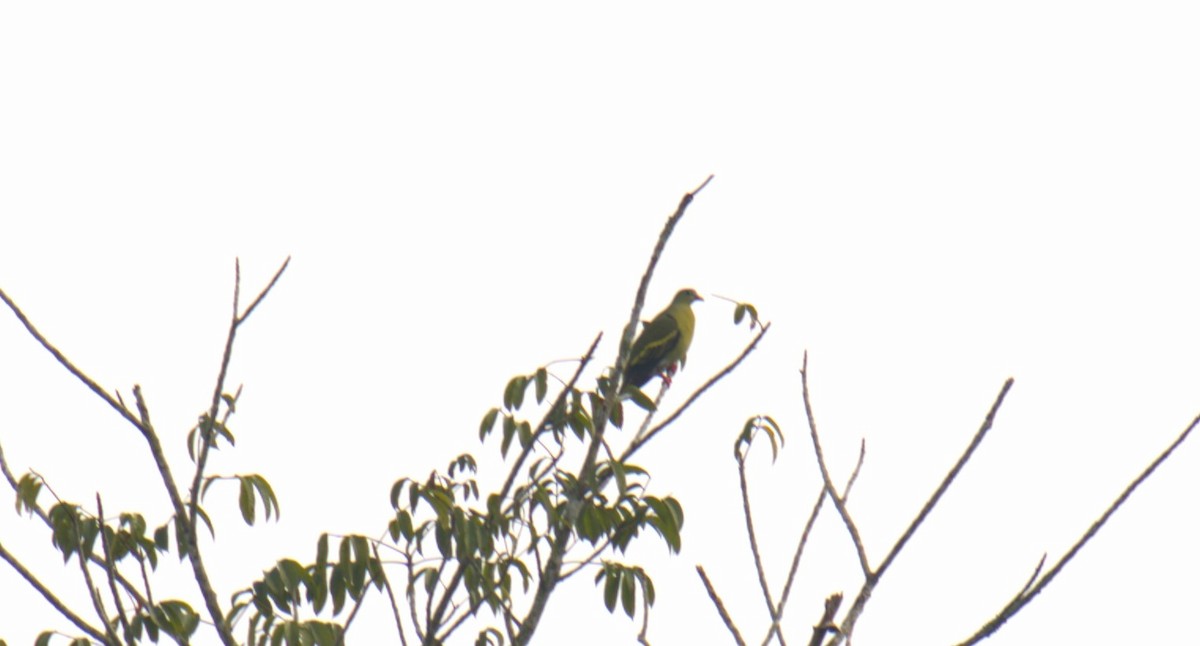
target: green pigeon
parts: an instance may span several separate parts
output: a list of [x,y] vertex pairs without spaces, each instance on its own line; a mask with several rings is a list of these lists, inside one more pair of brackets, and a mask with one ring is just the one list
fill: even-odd
[[634,341],[624,376],[624,383],[640,388],[654,376],[661,375],[666,383],[670,384],[670,377],[675,371],[676,362],[681,367],[685,364],[687,352],[692,341],[695,324],[695,318],[691,308],[693,302],[703,300],[694,289],[681,289],[674,297],[670,305],[649,322]]

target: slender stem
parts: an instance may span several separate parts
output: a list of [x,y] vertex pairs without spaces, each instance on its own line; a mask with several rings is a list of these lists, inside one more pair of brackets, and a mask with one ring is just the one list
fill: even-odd
[[765,572],[752,517],[745,464],[745,452],[738,452],[737,457],[739,481],[745,525],[758,580],[764,601],[773,624],[777,623],[779,618],[775,604],[772,598],[766,578]]
[[1199,414],[1170,445],[1136,477],[1072,546],[1036,583],[1032,583],[1037,573],[1007,605],[991,620],[970,637],[962,642],[958,646],[968,646],[978,643],[994,633],[1042,591],[1063,569],[1073,558],[1100,530],[1103,526],[1141,484],[1150,477],[1159,466],[1166,461],[1200,423]]
[[[407,641],[404,632],[400,613],[395,594],[389,579],[385,572],[384,580],[384,584],[388,597],[400,642],[402,646],[407,646]],[[377,545],[372,542],[372,549],[376,560],[382,562],[379,553]]]
[[64,617],[82,631],[101,643],[105,643],[107,638],[105,632],[90,625],[81,617],[69,608],[47,587],[42,583],[13,555],[0,543],[0,558],[7,562],[23,578],[52,606]]
[[855,625],[879,580],[924,520],[936,505],[991,429],[998,411],[1014,382],[1010,377],[1002,387],[980,427],[959,459],[946,475],[941,483],[891,549],[877,570],[866,578],[856,598],[841,625],[841,630],[831,642],[831,646],[835,646],[851,636]]
[[[778,633],[781,629],[780,624],[798,569],[799,563],[807,543],[809,536],[826,498],[826,488],[822,485],[799,540],[778,605],[777,617],[764,640],[764,644],[768,642],[773,634]],[[860,453],[854,469],[844,489],[843,499],[848,500],[853,486],[859,475],[865,459],[865,439],[860,444]],[[841,595],[837,594],[837,605],[841,604]]]
[[681,416],[684,411],[697,400],[705,392],[723,378],[729,374],[752,353],[772,325],[769,323],[763,326],[760,330],[737,358],[703,384],[700,388],[693,392],[685,402],[667,418],[648,431],[637,436],[630,444],[622,454],[620,460],[623,462],[628,459],[655,436]]
[[738,646],[746,646],[746,642],[741,635],[711,582],[707,576],[702,566],[697,565],[696,570],[701,579],[708,594],[726,627],[730,632]]
[[828,470],[821,445],[809,394],[807,362],[807,352],[805,352],[801,371],[802,381],[802,396],[815,454],[825,487],[851,537],[858,556],[860,566],[866,579],[870,581],[873,577],[861,536],[847,508],[844,498],[839,495]]
[[107,536],[102,502],[99,492],[96,497],[99,530],[104,556],[103,564],[111,595],[113,599],[119,621],[125,634],[129,634],[130,628],[116,583],[116,567],[112,557],[112,549]]

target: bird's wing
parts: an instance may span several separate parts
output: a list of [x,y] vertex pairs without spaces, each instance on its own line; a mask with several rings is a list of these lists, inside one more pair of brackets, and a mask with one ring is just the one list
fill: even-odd
[[634,346],[629,362],[630,367],[637,366],[647,370],[652,373],[660,367],[659,363],[671,354],[679,344],[682,336],[679,324],[673,316],[664,313],[653,320],[642,332]]

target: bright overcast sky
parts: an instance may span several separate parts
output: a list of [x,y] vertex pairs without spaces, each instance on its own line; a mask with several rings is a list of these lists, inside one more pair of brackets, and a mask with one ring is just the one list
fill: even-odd
[[[608,362],[659,227],[684,193],[715,173],[676,232],[649,293],[650,314],[683,285],[707,294],[687,367],[668,396],[668,408],[734,356],[750,336],[716,294],[752,302],[774,326],[752,359],[639,457],[657,493],[679,496],[688,515],[681,556],[653,543],[630,555],[654,575],[659,595],[649,634],[655,644],[729,643],[693,569],[703,563],[751,643],[759,643],[768,625],[744,538],[731,446],[743,420],[761,411],[779,419],[789,442],[774,468],[762,446],[751,460],[758,526],[776,592],[819,484],[798,396],[800,358],[807,349],[814,404],[835,478],[846,478],[863,437],[868,457],[850,503],[877,564],[974,433],[1006,377],[1017,381],[980,452],[877,589],[855,635],[855,645],[953,644],[985,622],[1021,587],[1044,551],[1055,560],[1200,410],[1197,216],[1200,211],[1200,9],[1192,2],[1053,2],[607,3],[587,10],[568,3],[9,3],[0,8],[0,284],[55,343],[111,391],[142,384],[178,474],[187,470],[184,436],[208,400],[228,317],[234,259],[241,257],[245,291],[257,291],[289,254],[292,266],[240,336],[230,380],[246,385],[233,426],[240,443],[215,457],[214,472],[262,472],[282,499],[283,522],[245,529],[235,514],[235,492],[214,490],[207,507],[218,510],[218,545],[207,554],[223,599],[285,555],[311,561],[320,531],[379,533],[389,517],[388,488],[399,476],[423,477],[462,451],[475,452],[490,479],[499,471],[494,444],[478,445],[478,421],[513,375],[581,354],[599,330]],[[988,644],[1193,643],[1197,632],[1200,447],[1185,445],[1041,596]],[[0,312],[0,439],[14,470],[37,469],[62,498],[145,512],[155,526],[169,513],[141,439],[52,361],[7,312]],[[843,529],[828,512],[820,522],[787,612],[788,640],[804,644],[826,594],[858,591],[859,571]],[[553,599],[539,644],[632,644],[639,625],[606,613],[587,573]],[[18,645],[63,622],[5,565],[0,571],[0,636]],[[78,572],[56,560],[42,526],[0,507],[0,540],[55,585],[78,589]],[[379,598],[350,640],[378,644],[391,625]]]

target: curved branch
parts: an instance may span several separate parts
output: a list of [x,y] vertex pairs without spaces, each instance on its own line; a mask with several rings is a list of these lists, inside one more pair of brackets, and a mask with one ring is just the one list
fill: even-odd
[[865,579],[871,581],[873,577],[861,536],[846,506],[844,497],[838,493],[825,462],[809,394],[807,363],[807,352],[805,352],[801,369],[802,385],[802,396],[815,454],[825,487],[852,539]]

